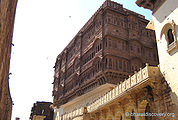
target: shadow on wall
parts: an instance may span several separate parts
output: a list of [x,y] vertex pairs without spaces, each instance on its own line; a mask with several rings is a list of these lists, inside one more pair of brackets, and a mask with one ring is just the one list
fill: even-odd
[[[153,15],[161,24],[165,19],[167,17],[178,7],[178,0],[169,0],[165,1],[165,2],[161,7],[158,12],[157,10]],[[164,17],[163,15],[164,13]]]
[[[175,117],[173,118],[177,118],[174,120],[178,120],[178,97],[174,91],[173,93],[171,88],[165,79],[164,77],[162,80],[162,83],[165,85],[162,85],[166,87],[165,88],[163,91],[164,95],[164,102],[166,103],[164,103],[166,107],[166,108],[164,112],[169,113],[174,113]],[[165,95],[167,94],[170,96]]]

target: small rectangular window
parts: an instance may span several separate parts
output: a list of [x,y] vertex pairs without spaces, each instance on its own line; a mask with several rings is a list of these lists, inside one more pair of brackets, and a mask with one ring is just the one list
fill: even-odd
[[119,68],[122,69],[122,60],[119,60]]
[[112,59],[110,57],[109,62],[109,69],[112,69]]

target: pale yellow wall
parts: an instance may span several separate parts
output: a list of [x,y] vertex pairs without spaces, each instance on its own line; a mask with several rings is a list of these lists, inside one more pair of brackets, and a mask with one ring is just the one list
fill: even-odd
[[89,103],[93,102],[95,99],[98,99],[98,97],[104,95],[105,92],[106,94],[106,92],[111,90],[111,88],[109,87],[105,88],[96,90],[94,93],[85,94],[85,97],[81,97],[83,98],[76,101],[72,104],[67,105],[63,106],[62,106],[59,108],[54,108],[54,120],[60,120],[60,116],[65,113],[68,113],[76,109],[78,109],[82,107],[86,107],[86,104]]
[[[165,26],[170,23],[170,24],[174,23],[171,21],[173,20],[176,25],[175,28],[176,35],[175,39],[177,39],[178,41],[178,0],[167,0],[153,15],[153,19],[155,27],[156,36],[157,40],[158,51],[160,64],[160,68],[161,72],[164,76],[171,88],[173,93],[175,92],[177,96],[173,96],[176,97],[178,96],[178,49],[176,49],[170,53],[168,53],[167,43],[165,34],[162,34],[162,37],[160,33],[165,31],[167,35],[167,29],[163,29],[165,30],[162,29],[167,27]],[[174,102],[178,104],[178,102],[174,101]]]
[[101,96],[105,93],[107,93],[105,92],[110,90],[111,89],[106,89],[108,90],[99,91],[96,93],[92,95],[88,95],[79,101],[76,102],[76,103],[69,106],[65,107],[63,111],[65,112],[66,111],[70,111],[72,109],[83,107],[85,107],[87,103],[91,103],[94,99],[96,99],[100,96]]
[[44,120],[45,117],[46,119],[46,116],[34,115],[33,118],[33,120]]

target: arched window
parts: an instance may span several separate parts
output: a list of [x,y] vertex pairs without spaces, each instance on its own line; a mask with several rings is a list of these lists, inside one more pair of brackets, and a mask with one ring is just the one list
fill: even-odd
[[110,57],[109,62],[109,69],[112,69],[112,59]]
[[170,43],[174,42],[174,37],[172,33],[172,29],[169,29],[167,33],[168,39],[168,44],[172,44]]
[[176,39],[175,35],[173,34],[177,32],[175,26],[177,26],[174,21],[173,19],[172,21],[168,21],[168,23],[164,25],[164,26],[161,31],[160,38],[160,40],[164,39],[162,40],[166,39],[167,43],[167,49],[168,47],[167,52],[172,55],[177,52],[172,52],[175,51],[177,49],[177,45],[178,45],[176,42],[175,44]]
[[107,68],[108,64],[108,59],[106,57],[105,62],[105,68]]
[[116,65],[116,70],[118,70],[118,63],[117,58],[115,62],[117,63],[115,63]]
[[122,60],[119,60],[119,68],[122,69]]

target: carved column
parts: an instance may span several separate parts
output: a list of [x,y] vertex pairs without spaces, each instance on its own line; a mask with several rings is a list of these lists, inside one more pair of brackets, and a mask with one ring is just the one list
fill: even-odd
[[104,120],[107,118],[108,109],[104,108],[106,109],[101,110],[101,119],[105,119]]
[[[146,107],[148,102],[146,101],[148,100],[141,100],[143,101],[139,101],[138,104],[138,113],[145,113]],[[143,116],[139,115],[139,120],[145,120],[145,116]]]
[[125,117],[125,109],[124,105],[120,102],[118,102],[117,108],[116,112],[117,111],[115,115],[116,117],[115,118],[120,120],[122,117],[122,120],[126,120]]
[[116,104],[109,106],[109,112],[112,118],[116,118],[115,117],[117,106],[117,104]]

